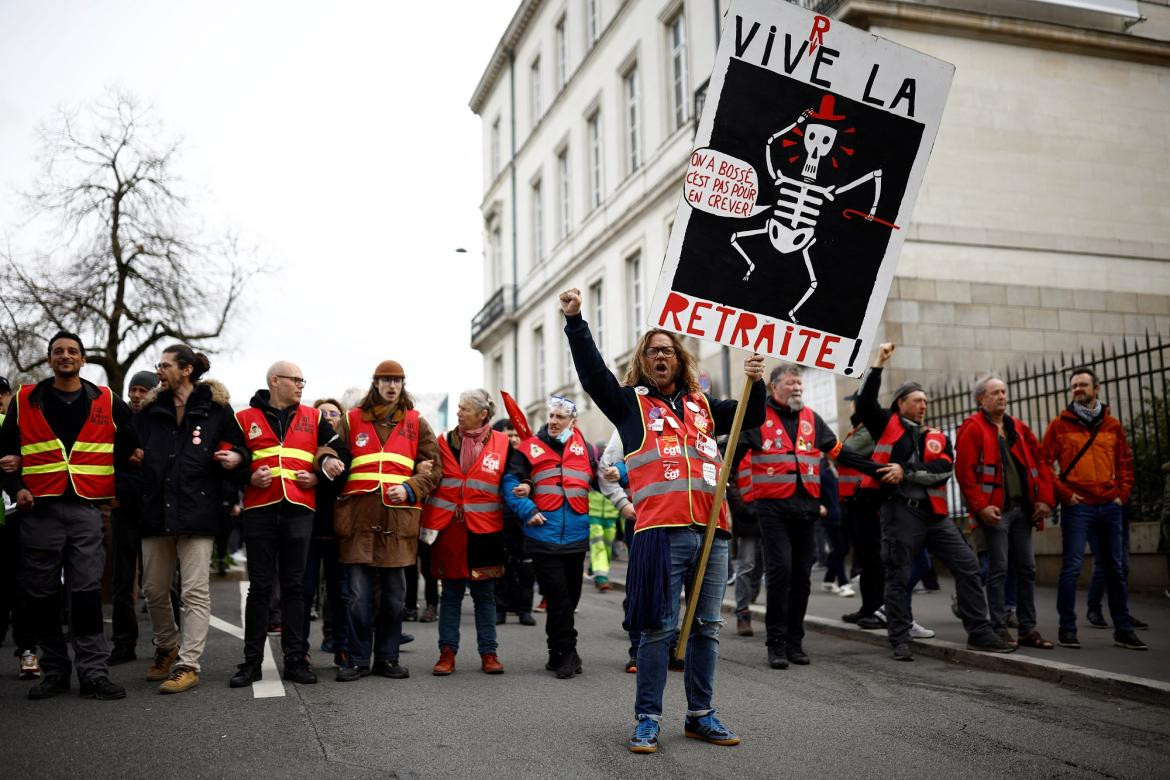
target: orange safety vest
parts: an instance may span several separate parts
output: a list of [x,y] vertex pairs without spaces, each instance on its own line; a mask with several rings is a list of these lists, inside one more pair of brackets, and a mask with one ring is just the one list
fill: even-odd
[[[710,512],[722,460],[714,436],[714,425],[708,400],[701,394],[684,395],[683,420],[679,419],[664,400],[649,397],[647,388],[640,386],[634,389],[638,394],[644,435],[641,445],[626,458],[631,495],[636,514],[635,533],[653,527],[706,526]],[[729,529],[727,504],[722,503],[717,527],[725,531]]]
[[[998,431],[995,426],[986,420],[982,412],[976,412],[963,424],[977,426],[981,436],[981,446],[978,460],[974,470],[981,491],[987,498],[989,506],[1003,507],[1005,502],[1004,491],[1003,465],[1001,461]],[[1027,468],[1026,496],[1029,501],[1034,503],[1040,500],[1040,472],[1028,448],[1024,446],[1022,433],[1017,432],[1016,442],[1009,451]],[[1024,426],[1023,421],[1015,420],[1017,426]]]
[[270,467],[273,479],[268,488],[257,488],[249,482],[245,488],[244,509],[251,509],[275,504],[283,500],[315,510],[316,502],[316,488],[302,488],[294,479],[298,470],[312,470],[318,439],[318,431],[321,417],[320,410],[303,405],[299,405],[282,442],[272,430],[263,411],[255,407],[250,407],[236,413],[236,419],[244,433],[245,440],[252,455],[251,470],[254,474],[262,466]]
[[798,422],[798,436],[795,444],[791,441],[778,413],[768,404],[765,423],[761,429],[762,449],[753,451],[751,463],[753,492],[756,500],[767,499],[787,499],[795,495],[798,479],[812,498],[820,498],[820,467],[822,452],[817,448],[815,414],[807,406],[800,411]]
[[409,409],[382,444],[373,421],[363,420],[361,408],[354,408],[348,413],[349,445],[353,457],[348,476],[340,495],[346,496],[379,490],[385,506],[404,509],[421,509],[421,501],[413,504],[393,503],[387,498],[388,487],[405,483],[413,474],[417,455],[420,413],[416,410]]
[[492,431],[484,445],[482,452],[467,474],[463,473],[445,435],[439,437],[439,445],[442,475],[438,488],[425,501],[422,511],[421,524],[423,528],[441,531],[459,516],[466,523],[468,531],[479,534],[493,533],[503,531],[503,516],[500,487],[507,460],[509,441],[506,435],[498,431]]
[[[894,412],[875,447],[872,460],[882,465],[889,464],[893,446],[906,432],[899,415]],[[925,453],[924,460],[928,462],[937,459],[951,460],[946,453],[946,435],[937,429],[927,428],[925,435]],[[935,515],[949,515],[945,484],[943,482],[926,488],[931,508]]]
[[531,465],[530,478],[533,484],[533,501],[540,511],[554,511],[560,509],[566,499],[573,510],[579,514],[588,514],[589,508],[588,496],[592,472],[587,445],[580,431],[575,427],[561,454],[556,453],[550,446],[535,436],[530,437],[519,444],[519,450],[528,460]]
[[751,451],[749,450],[743,456],[736,474],[736,485],[739,492],[744,503],[751,503],[755,498],[753,487],[751,468]]
[[24,484],[34,497],[62,496],[71,482],[77,497],[90,500],[103,500],[115,497],[114,443],[116,430],[112,415],[112,394],[108,387],[99,387],[99,396],[91,402],[89,415],[67,455],[62,443],[45,418],[41,407],[30,403],[30,397],[35,385],[21,385],[16,398],[22,457],[21,475]]
[[[839,485],[839,495],[842,500],[853,496],[860,490],[880,490],[880,483],[871,476],[860,471],[838,463]],[[845,442],[855,435],[858,428],[854,427],[846,437]]]

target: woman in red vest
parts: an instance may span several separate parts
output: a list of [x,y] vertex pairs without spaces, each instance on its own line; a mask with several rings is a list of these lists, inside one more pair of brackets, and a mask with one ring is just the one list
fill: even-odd
[[500,674],[505,671],[497,656],[495,580],[503,576],[506,556],[504,539],[502,481],[513,451],[506,435],[490,428],[495,406],[486,390],[478,389],[462,393],[456,412],[458,425],[439,439],[441,478],[438,489],[427,499],[422,516],[422,539],[432,543],[431,560],[433,574],[442,581],[438,627],[440,657],[432,671],[437,677],[452,674],[459,645],[459,622],[464,593],[469,589],[474,603],[477,643],[483,673]]

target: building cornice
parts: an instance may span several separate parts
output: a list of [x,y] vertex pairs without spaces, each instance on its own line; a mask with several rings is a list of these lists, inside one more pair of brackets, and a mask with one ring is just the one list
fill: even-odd
[[513,51],[526,31],[528,26],[543,0],[522,0],[511,21],[499,41],[474,91],[469,103],[471,110],[478,115],[489,93],[507,62],[509,53]]
[[1170,42],[1124,34],[1063,25],[1057,23],[985,14],[970,11],[884,0],[845,0],[839,10],[839,17],[847,23],[866,29],[875,26],[885,26],[956,35],[1017,44],[1024,42],[1037,47],[1165,66],[1170,65]]

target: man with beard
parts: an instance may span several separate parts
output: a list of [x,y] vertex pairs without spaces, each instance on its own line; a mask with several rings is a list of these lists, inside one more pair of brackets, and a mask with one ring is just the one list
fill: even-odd
[[339,455],[340,438],[319,410],[300,403],[306,381],[298,365],[281,360],[268,368],[266,389],[257,390],[248,407],[235,414],[251,456],[251,475],[244,494],[243,524],[249,582],[245,611],[244,660],[228,683],[234,688],[245,687],[262,678],[261,667],[267,635],[269,605],[274,581],[279,571],[282,609],[281,640],[284,659],[283,678],[304,685],[318,682],[309,660],[304,625],[303,582],[316,504],[317,471],[333,480],[346,469]]
[[803,622],[809,598],[811,569],[815,559],[814,526],[820,513],[822,455],[842,459],[853,467],[875,472],[878,464],[843,449],[837,438],[817,413],[803,404],[802,369],[794,364],[781,364],[771,372],[763,426],[743,433],[741,440],[750,451],[750,479],[754,513],[759,523],[765,561],[767,650],[768,664],[774,669],[787,669],[789,664],[806,665],[811,661],[803,649]]
[[[635,731],[627,746],[632,753],[656,753],[670,646],[678,625],[678,607],[684,580],[690,581],[700,558],[721,464],[716,436],[730,429],[738,401],[714,401],[700,391],[695,357],[668,331],[651,329],[638,340],[624,383],[610,373],[581,316],[581,293],[575,287],[560,294],[566,332],[581,385],[616,428],[621,438],[636,516],[635,533],[627,575],[626,629],[641,631],[636,664]],[[716,520],[718,527],[699,592],[690,594],[698,603],[688,642],[684,673],[688,707],[684,724],[685,736],[718,745],[737,745],[741,739],[717,718],[713,704],[714,680],[722,621],[721,608],[727,580],[728,511],[725,505]],[[744,375],[753,383],[742,425],[752,429],[764,424],[763,356],[753,355],[744,362]]]
[[63,568],[68,571],[70,634],[82,697],[106,700],[125,698],[125,689],[108,678],[108,645],[104,634],[100,582],[105,560],[100,505],[133,487],[115,482],[130,469],[138,442],[130,424],[130,409],[106,387],[81,379],[80,371],[85,362],[85,349],[78,335],[61,331],[49,340],[48,357],[53,376],[34,385],[22,385],[0,431],[0,467],[6,474],[6,488],[21,513],[21,581],[28,603],[36,644],[42,649],[43,680],[29,691],[29,699],[44,699],[69,691],[72,668],[61,629]]

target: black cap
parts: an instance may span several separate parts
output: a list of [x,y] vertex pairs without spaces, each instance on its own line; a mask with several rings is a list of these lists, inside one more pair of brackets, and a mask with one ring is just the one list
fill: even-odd
[[155,388],[160,383],[156,373],[151,371],[143,370],[134,374],[128,384],[128,387],[142,387],[148,390]]
[[12,394],[11,386],[9,382],[6,377],[0,376],[0,394]]

